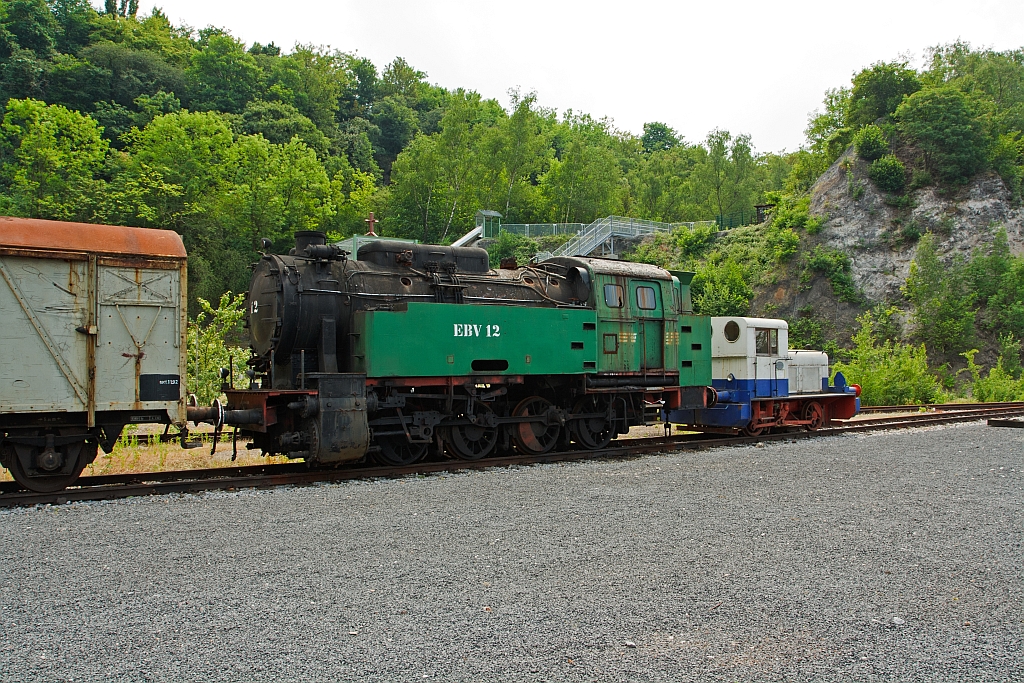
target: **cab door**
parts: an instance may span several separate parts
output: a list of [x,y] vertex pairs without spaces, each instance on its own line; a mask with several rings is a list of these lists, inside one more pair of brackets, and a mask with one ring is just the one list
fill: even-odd
[[660,283],[648,281],[631,281],[631,302],[634,307],[641,337],[641,369],[646,370],[664,370],[664,341],[665,337],[664,322],[664,305]]
[[755,397],[774,397],[779,395],[778,373],[776,364],[779,360],[778,329],[755,328]]

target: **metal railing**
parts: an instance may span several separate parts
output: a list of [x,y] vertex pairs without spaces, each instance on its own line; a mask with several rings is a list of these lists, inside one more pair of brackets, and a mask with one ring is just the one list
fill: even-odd
[[591,254],[598,248],[617,237],[622,238],[635,238],[657,233],[666,233],[677,228],[689,228],[691,231],[698,226],[716,226],[716,221],[706,221],[675,223],[667,223],[616,216],[610,216],[595,221],[583,229],[574,237],[550,253],[538,254],[538,259],[553,256],[585,256]]
[[532,238],[555,235],[577,234],[586,227],[586,224],[578,223],[545,223],[523,224],[506,223],[499,226],[488,226],[483,237],[497,237],[500,232],[507,232]]

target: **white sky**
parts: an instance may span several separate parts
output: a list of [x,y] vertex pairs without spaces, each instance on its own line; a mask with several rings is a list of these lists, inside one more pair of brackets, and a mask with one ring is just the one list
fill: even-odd
[[825,89],[847,84],[853,73],[873,62],[909,55],[919,67],[926,47],[961,39],[977,46],[1003,50],[1024,47],[1024,2],[1020,0],[861,0],[854,2],[713,0],[672,2],[649,0],[506,0],[500,3],[480,0],[292,0],[162,0],[158,4],[175,24],[222,27],[246,42],[274,42],[288,51],[296,42],[323,45],[369,57],[380,69],[398,55],[428,75],[428,80],[448,88],[465,87],[508,104],[508,89],[536,90],[541,105],[563,111],[570,109],[612,119],[616,127],[640,134],[644,121],[663,121],[695,143],[716,127],[751,135],[759,152],[798,149],[808,114],[820,105]]

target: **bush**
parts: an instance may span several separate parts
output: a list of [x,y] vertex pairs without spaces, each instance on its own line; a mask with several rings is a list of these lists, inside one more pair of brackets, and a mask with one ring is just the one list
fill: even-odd
[[968,267],[960,260],[955,260],[947,267],[938,256],[933,235],[927,232],[920,240],[903,291],[912,305],[912,319],[914,323],[916,336],[934,351],[944,354],[959,353],[971,346],[974,335],[975,304],[976,296],[971,289]]
[[730,260],[718,261],[709,261],[702,264],[697,268],[691,287],[695,312],[699,315],[720,316],[748,316],[750,303],[754,291],[744,278],[745,269],[739,264]]
[[498,267],[503,259],[514,257],[519,265],[525,265],[538,253],[539,249],[537,242],[523,235],[502,231],[498,236],[487,248],[491,267]]
[[939,385],[935,377],[929,372],[925,345],[914,346],[891,341],[879,342],[876,337],[871,313],[866,313],[857,319],[861,326],[853,339],[854,345],[849,362],[836,362],[833,366],[833,372],[842,371],[848,382],[860,385],[862,389],[861,400],[863,405],[892,405],[930,403],[934,401],[939,391]]
[[901,133],[912,139],[924,154],[927,167],[936,173],[939,178],[947,182],[963,182],[982,169],[985,163],[987,143],[982,124],[966,96],[956,88],[947,86],[920,91],[907,98],[896,111]]
[[967,359],[968,369],[972,377],[971,389],[972,397],[981,402],[1003,402],[1024,400],[1024,381],[1020,377],[1020,342],[1008,335],[999,339],[1003,349],[998,358],[996,365],[991,368],[986,378],[981,376],[981,369],[974,361],[974,357],[978,352],[976,348],[961,355]]
[[857,303],[861,302],[861,296],[853,282],[851,274],[852,268],[849,256],[840,250],[827,249],[819,245],[806,258],[807,269],[820,273],[829,279],[833,292],[840,301],[851,303]]
[[889,142],[885,134],[880,127],[872,124],[866,126],[859,131],[854,138],[854,146],[858,156],[868,161],[873,161],[885,155],[889,149]]
[[232,297],[230,291],[222,295],[216,310],[204,298],[197,299],[202,311],[193,319],[189,320],[187,330],[188,363],[186,384],[188,393],[196,395],[200,406],[208,405],[221,395],[219,369],[229,367],[231,357],[234,357],[234,384],[243,388],[248,386],[248,381],[244,374],[248,351],[240,346],[229,346],[239,339],[241,321],[245,314],[244,306],[245,293]]
[[869,171],[869,176],[879,189],[885,192],[898,193],[904,188],[906,180],[906,171],[902,162],[895,156],[890,154],[875,160],[871,165]]
[[792,196],[787,195],[776,198],[776,204],[770,225],[774,229],[784,228],[797,229],[804,229],[810,234],[817,234],[822,228],[828,216],[811,216],[810,211],[810,196],[805,196],[797,199]]

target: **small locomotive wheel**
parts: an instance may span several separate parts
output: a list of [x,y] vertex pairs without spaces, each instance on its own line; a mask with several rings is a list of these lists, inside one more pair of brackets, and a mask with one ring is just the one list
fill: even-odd
[[764,426],[753,426],[753,422],[744,427],[741,431],[744,436],[752,437],[756,437],[760,436],[769,430]]
[[580,399],[576,404],[573,411],[574,414],[589,414],[589,417],[572,420],[571,427],[574,440],[585,448],[591,450],[598,450],[606,447],[614,436],[612,427],[607,418],[609,403],[605,397],[591,394]]
[[[552,423],[547,419],[540,421],[519,422],[511,427],[511,435],[517,450],[525,454],[542,454],[551,450],[556,444],[561,434],[561,425],[556,422]],[[538,396],[532,396],[521,401],[512,412],[512,417],[544,417],[554,410],[553,404],[545,398]]]
[[480,459],[490,454],[497,444],[499,435],[497,427],[487,426],[488,418],[492,413],[491,409],[482,404],[478,404],[477,413],[473,416],[465,416],[475,418],[475,424],[461,425],[452,425],[444,428],[442,437],[451,453],[461,459],[471,461]]
[[823,408],[820,403],[815,401],[809,403],[804,407],[803,412],[802,419],[810,421],[806,428],[810,431],[816,431],[822,427],[824,423],[824,413]]

